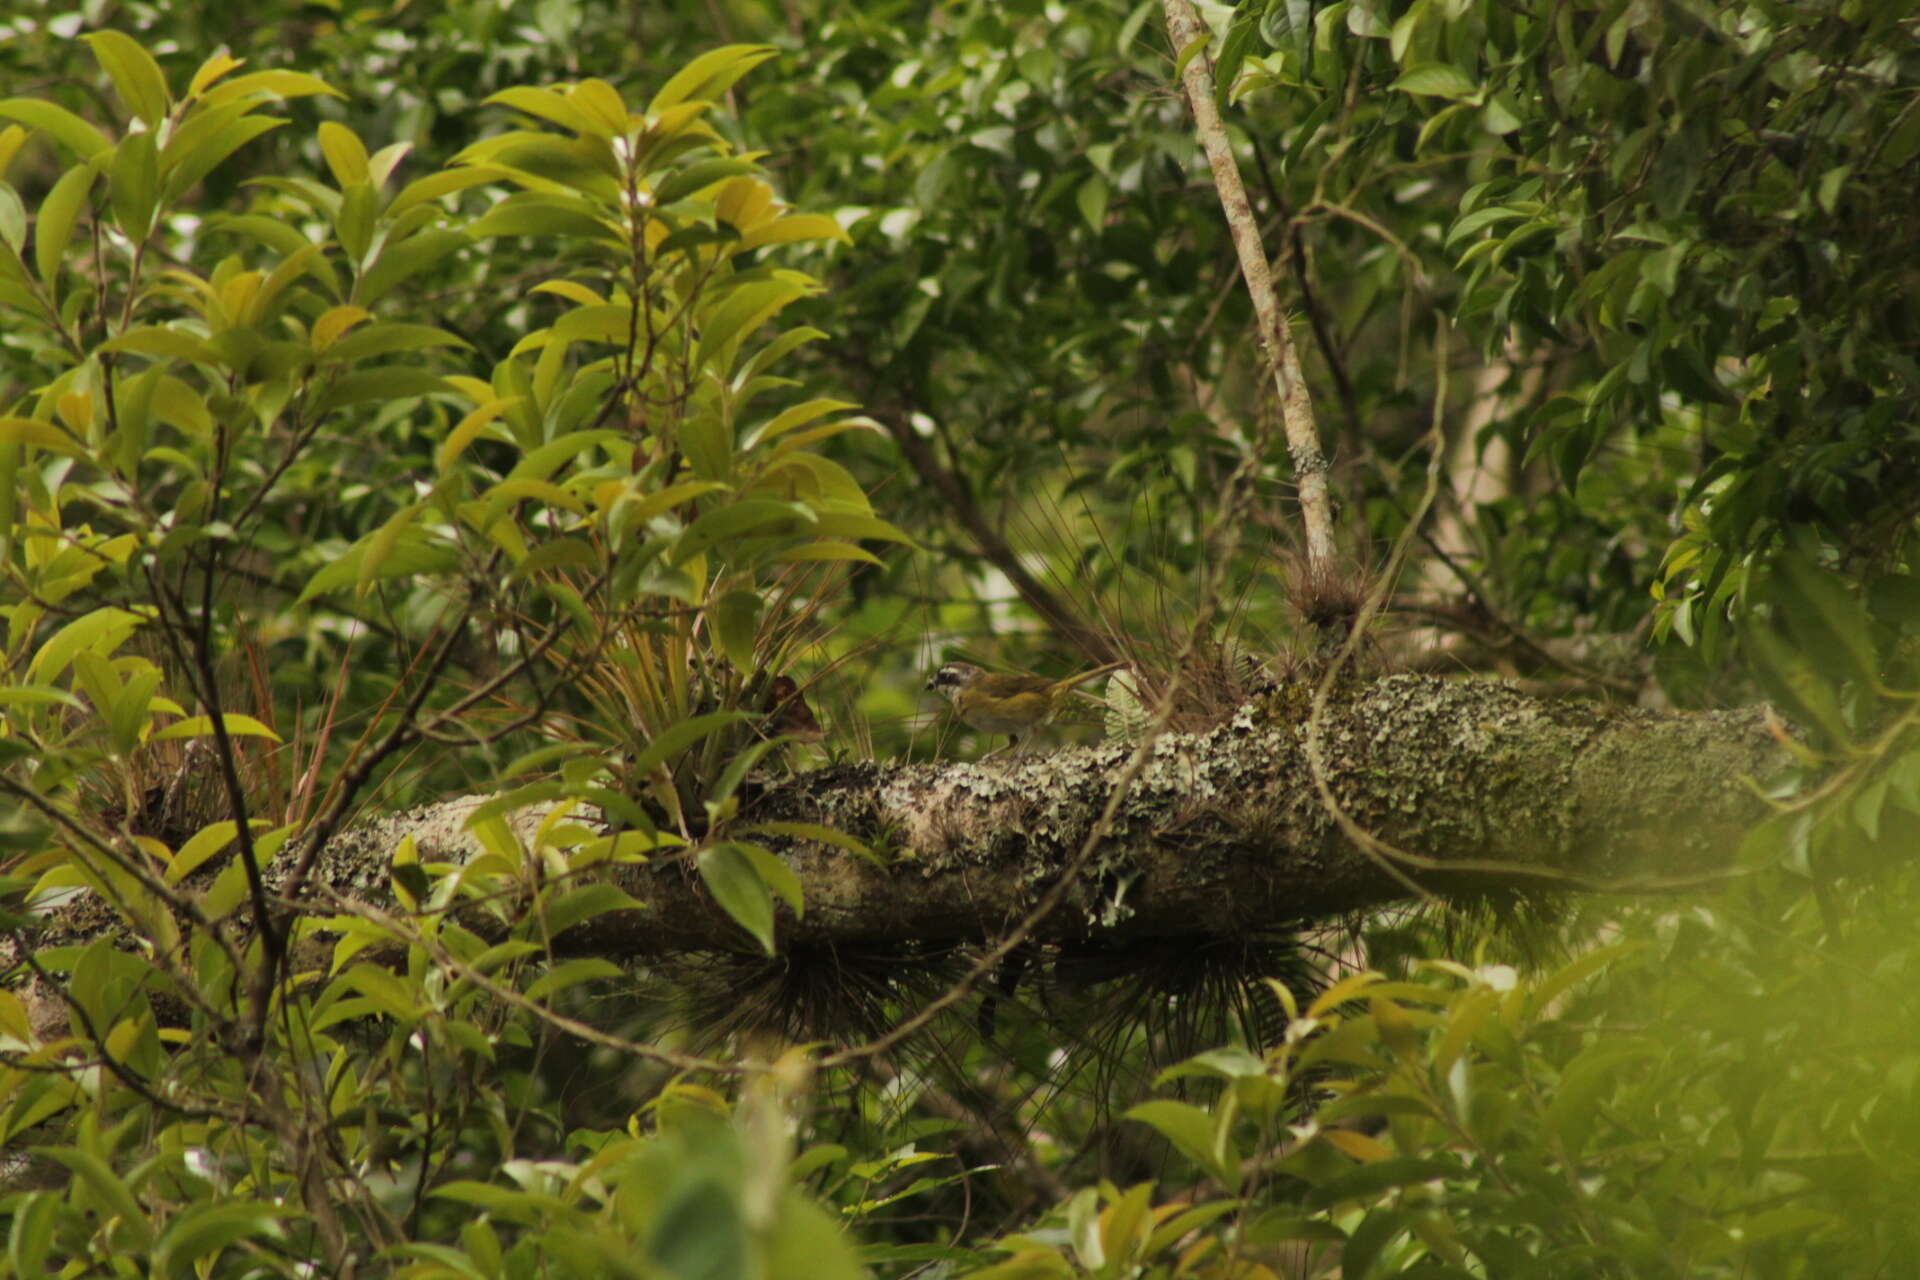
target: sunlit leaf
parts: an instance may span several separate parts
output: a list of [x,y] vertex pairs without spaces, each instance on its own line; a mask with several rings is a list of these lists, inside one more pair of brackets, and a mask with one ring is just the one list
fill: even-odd
[[84,37],[103,69],[107,71],[117,93],[125,105],[152,130],[157,128],[170,111],[171,99],[160,67],[140,44],[122,32],[109,29],[90,33]]
[[32,98],[9,98],[0,101],[0,118],[13,119],[47,134],[83,161],[97,159],[112,148],[112,143],[94,127],[71,112],[55,104]]

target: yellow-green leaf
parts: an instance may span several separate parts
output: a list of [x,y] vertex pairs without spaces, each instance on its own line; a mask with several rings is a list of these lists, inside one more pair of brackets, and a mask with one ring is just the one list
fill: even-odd
[[0,181],[4,179],[15,157],[30,135],[27,130],[15,124],[0,130]]
[[698,57],[670,79],[656,94],[646,109],[650,116],[689,100],[714,101],[745,73],[776,54],[772,46],[740,44],[720,47]]
[[244,60],[235,59],[223,51],[212,55],[197,69],[190,83],[187,97],[192,98],[200,95],[213,83],[242,65]]
[[104,30],[84,36],[98,62],[108,74],[122,102],[151,129],[156,129],[170,110],[171,100],[164,77],[157,63],[140,44],[120,31]]
[[[153,735],[153,741],[211,736],[214,732],[214,718],[205,715],[186,718],[166,727]],[[256,736],[265,737],[275,742],[281,741],[280,737],[267,725],[256,718],[238,713],[225,713],[220,720],[229,736]]]
[[588,133],[597,131],[582,108],[560,94],[551,90],[528,86],[516,86],[496,93],[484,100],[487,105],[502,105],[559,125],[576,133]]
[[774,553],[767,558],[769,563],[794,563],[850,561],[876,565],[883,563],[878,557],[855,544],[829,539],[811,541]]
[[113,144],[96,128],[73,113],[52,103],[32,98],[11,98],[0,101],[0,118],[13,119],[47,134],[82,160],[92,160],[110,150]]
[[466,415],[450,434],[436,454],[436,468],[442,473],[446,472],[470,444],[497,416],[515,403],[515,399],[492,399],[480,405]]
[[70,457],[83,459],[89,456],[89,452],[84,445],[55,424],[17,417],[0,418],[0,444],[26,444]]
[[763,602],[759,593],[748,590],[734,590],[724,594],[710,606],[708,615],[721,650],[738,671],[751,671],[755,669],[755,640]]
[[357,578],[357,586],[363,591],[378,577],[381,568],[400,537],[408,528],[423,508],[423,504],[416,502],[403,508],[387,519],[367,542],[361,557]]
[[35,261],[42,282],[52,288],[80,211],[97,175],[97,169],[88,163],[71,168],[57,180],[42,202],[36,222]]
[[826,240],[850,243],[850,238],[835,219],[827,215],[811,214],[790,214],[745,233],[738,243],[736,251],[741,252],[762,247],[811,240]]
[[252,96],[287,98],[324,94],[340,97],[345,96],[317,77],[301,72],[271,70],[253,73],[214,86],[205,92],[202,100],[211,105],[218,105]]
[[371,318],[371,313],[363,307],[350,304],[344,304],[330,308],[315,321],[310,332],[310,341],[316,352],[325,351],[352,327]]
[[503,171],[491,166],[478,165],[447,170],[417,179],[404,187],[389,206],[388,214],[395,217],[418,205],[500,179]]
[[703,882],[717,904],[756,939],[768,956],[775,953],[773,899],[767,882],[739,845],[719,844],[701,851],[696,862]]
[[171,885],[177,884],[234,840],[238,830],[237,824],[231,820],[221,820],[204,827],[184,844],[171,858],[165,873],[165,882]]
[[368,155],[364,145],[353,131],[335,122],[325,121],[318,126],[318,139],[322,152],[337,185],[343,190],[356,183],[371,183]]
[[578,109],[590,132],[603,137],[624,135],[629,127],[629,111],[617,91],[603,80],[589,78],[574,85],[567,95],[568,102]]
[[213,348],[201,339],[181,330],[162,326],[146,326],[129,330],[99,347],[102,352],[126,352],[179,359],[192,363],[219,364],[220,358]]

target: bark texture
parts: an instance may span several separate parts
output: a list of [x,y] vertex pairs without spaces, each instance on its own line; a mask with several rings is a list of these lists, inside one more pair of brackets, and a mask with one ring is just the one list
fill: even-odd
[[[1634,888],[1724,868],[1744,831],[1767,812],[1754,787],[1788,762],[1761,709],[1675,715],[1533,698],[1505,685],[1400,675],[1349,689],[1330,704],[1320,737],[1331,788],[1345,812],[1366,831],[1418,860],[1392,870],[1344,836],[1313,789],[1305,754],[1307,689],[1292,686],[1242,710],[1212,733],[1160,737],[1062,907],[1039,925],[1036,936],[1068,942],[1217,936],[1348,912],[1408,896],[1407,877],[1440,894],[1482,890],[1495,881]],[[870,844],[880,857],[870,861],[828,844],[770,841],[804,885],[806,915],[779,922],[784,943],[958,942],[990,938],[1024,915],[1090,838],[1131,746],[1120,743],[1033,758],[946,765],[849,764],[803,775],[753,797],[739,821],[809,822],[838,828]],[[669,858],[612,872],[645,909],[607,914],[565,936],[567,949],[614,956],[752,945],[712,902],[685,860]],[[459,860],[471,845],[460,824],[479,800],[470,797],[369,824],[339,839],[320,859],[320,878],[353,897],[384,900],[387,857],[403,835],[413,834],[422,861]]]

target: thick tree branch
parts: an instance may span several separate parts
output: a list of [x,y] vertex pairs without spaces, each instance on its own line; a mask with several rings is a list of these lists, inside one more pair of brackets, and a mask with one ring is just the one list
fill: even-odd
[[[1331,792],[1356,823],[1408,859],[1391,869],[1341,833],[1313,789],[1305,753],[1306,688],[1291,686],[1206,735],[1169,734],[1158,740],[1080,881],[1033,935],[1060,941],[1122,944],[1132,938],[1209,938],[1323,918],[1407,898],[1409,880],[1444,896],[1521,883],[1577,889],[1655,891],[1723,875],[1742,833],[1769,811],[1754,788],[1789,762],[1762,709],[1675,715],[1532,698],[1506,685],[1402,675],[1343,690],[1328,705],[1321,738]],[[1044,895],[1098,821],[1130,746],[1111,745],[1004,763],[929,765],[848,764],[802,775],[753,799],[741,822],[802,821],[833,826],[867,841],[881,856],[869,861],[832,845],[790,842],[778,848],[805,888],[805,918],[780,921],[782,945],[958,943],[993,939]],[[561,936],[562,949],[617,957],[751,948],[748,937],[710,900],[687,861],[671,858],[611,872],[646,907],[606,914]],[[482,798],[471,796],[343,831],[314,863],[309,891],[387,906],[388,858],[402,836],[413,835],[421,862],[460,861],[477,847],[462,825]],[[39,945],[73,941],[114,926],[85,894],[47,920]],[[517,824],[529,835],[544,814],[530,811]]]
[[[1752,786],[1787,763],[1761,709],[1675,715],[1532,698],[1501,684],[1397,676],[1340,692],[1328,705],[1321,740],[1331,790],[1356,823],[1410,859],[1391,869],[1341,834],[1315,793],[1304,754],[1307,691],[1293,686],[1206,735],[1166,734],[1131,787],[1082,881],[1036,935],[1079,942],[1151,937],[1208,937],[1337,915],[1407,897],[1407,878],[1441,895],[1520,883],[1583,889],[1658,890],[1722,873],[1741,834],[1768,811]],[[1113,745],[1008,763],[936,765],[847,764],[800,776],[754,800],[742,821],[800,821],[832,825],[873,845],[883,866],[828,845],[789,843],[779,850],[805,887],[806,916],[780,922],[784,944],[958,942],[990,939],[1033,906],[1094,826],[1130,747]],[[614,872],[646,909],[605,915],[564,936],[565,949],[621,956],[750,946],[744,934],[709,900],[687,863],[672,859]],[[344,833],[320,859],[313,874],[341,893],[369,899],[385,895],[386,859],[402,835],[413,834],[422,861],[458,860],[470,844],[460,825],[480,800],[470,797]]]

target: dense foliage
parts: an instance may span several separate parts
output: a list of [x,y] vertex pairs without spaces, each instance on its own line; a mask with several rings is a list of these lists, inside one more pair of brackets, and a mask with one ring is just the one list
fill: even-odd
[[[0,826],[14,973],[0,1000],[0,1225],[12,1274],[484,1276],[1197,1275],[1768,1277],[1893,1274],[1915,1252],[1920,1045],[1912,851],[1920,806],[1914,551],[1920,333],[1920,25],[1899,6],[1258,2],[1209,9],[1210,47],[1170,50],[1158,5],[468,2],[369,10],[111,4],[0,18]],[[1104,643],[1151,670],[1201,617],[1211,645],[1266,660],[1301,648],[1287,469],[1244,301],[1174,68],[1207,57],[1309,361],[1356,577],[1409,551],[1377,664],[1490,670],[1599,696],[1692,706],[1767,697],[1801,762],[1720,882],[1487,915],[1431,907],[1253,943],[1218,1017],[1195,968],[1055,976],[977,996],[903,1045],[836,1066],[722,1014],[804,902],[771,837],[740,816],[750,774],[851,756],[931,755],[954,746],[910,721],[929,657],[1067,668]],[[564,929],[627,904],[596,866],[681,858],[741,928],[742,953],[634,973],[551,947]],[[360,811],[495,789],[472,825],[485,854],[456,868],[397,848],[384,912],[306,884],[310,852]],[[91,943],[36,946],[39,912],[75,887],[93,890],[114,928]],[[848,1041],[910,1013],[946,970],[849,993]],[[1219,536],[1221,495],[1250,479],[1257,527]],[[503,815],[551,804],[537,838],[516,839]]]

